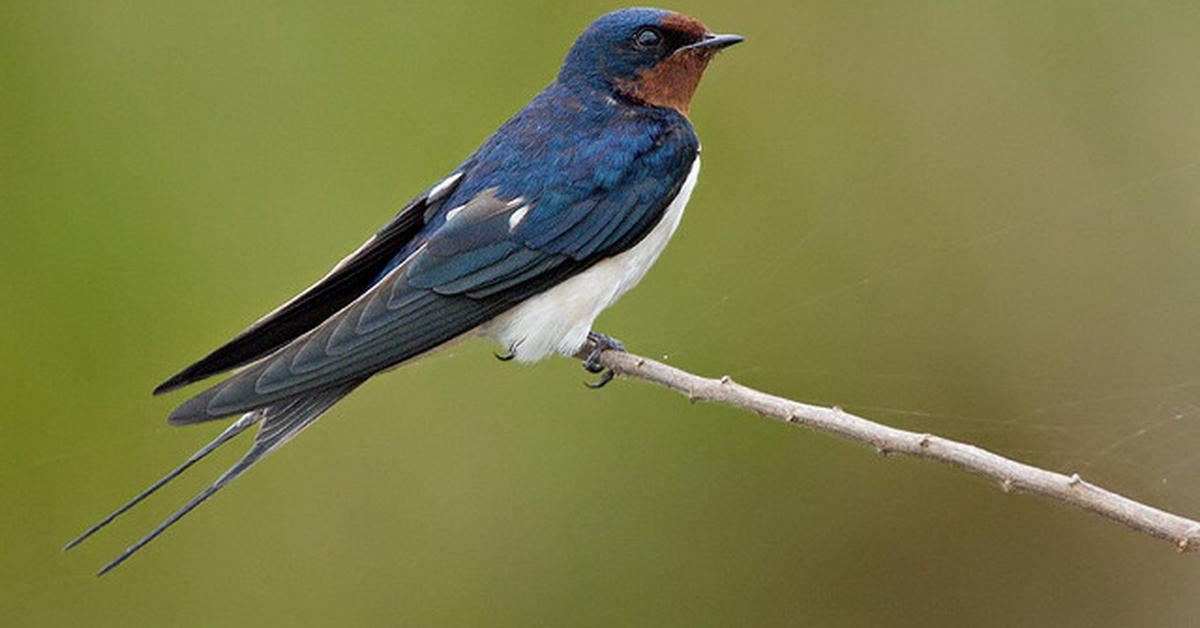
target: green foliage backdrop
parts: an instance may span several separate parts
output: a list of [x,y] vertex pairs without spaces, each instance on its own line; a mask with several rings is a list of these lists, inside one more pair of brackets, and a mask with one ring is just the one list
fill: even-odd
[[[181,397],[150,398],[151,386],[314,280],[416,192],[439,178],[548,81],[577,32],[610,2],[72,2],[7,0],[0,5],[0,379],[0,624],[18,626],[414,626],[1187,625],[1200,613],[1198,559],[1062,506],[1008,495],[941,466],[875,457],[865,449],[627,382],[588,392],[577,364],[558,358],[530,368],[498,363],[481,340],[376,380],[109,578],[91,573],[237,459],[235,445],[68,556],[60,545],[211,438],[219,426],[169,429],[162,418]],[[1200,513],[1200,336],[1200,38],[1200,5],[1193,2],[778,1],[747,3],[681,2],[671,7],[748,38],[711,67],[693,109],[706,154],[702,179],[677,238],[646,282],[599,322],[635,350],[792,397],[841,405],[904,427],[940,433],[1100,482],[1193,517]]]

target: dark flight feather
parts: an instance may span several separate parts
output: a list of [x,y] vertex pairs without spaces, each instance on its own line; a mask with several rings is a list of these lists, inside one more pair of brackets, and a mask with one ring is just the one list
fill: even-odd
[[[424,217],[437,209],[462,178],[458,177],[440,189],[435,187],[419,196],[401,209],[391,222],[381,229],[359,249],[341,262],[327,275],[308,289],[252,325],[237,336],[202,359],[169,378],[154,390],[154,394],[162,394],[251,362],[262,357],[313,328],[367,291],[378,279],[387,266],[425,225]],[[436,190],[437,194],[432,200],[429,193]]]

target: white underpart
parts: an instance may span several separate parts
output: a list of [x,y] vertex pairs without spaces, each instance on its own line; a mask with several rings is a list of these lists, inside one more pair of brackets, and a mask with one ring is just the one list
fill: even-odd
[[527,300],[483,326],[479,332],[505,345],[522,362],[536,361],[555,352],[565,355],[574,355],[584,344],[594,321],[600,313],[640,281],[661,253],[676,230],[698,177],[700,161],[697,157],[680,191],[665,211],[658,224],[634,247],[618,255],[598,262],[587,270],[550,289]]

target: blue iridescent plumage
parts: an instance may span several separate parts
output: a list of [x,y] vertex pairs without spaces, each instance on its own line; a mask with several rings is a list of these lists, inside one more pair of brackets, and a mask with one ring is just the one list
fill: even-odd
[[[596,19],[574,43],[556,80],[507,122],[444,180],[416,197],[366,243],[313,286],[202,359],[167,380],[154,391],[160,394],[238,367],[244,368],[179,405],[168,418],[174,424],[196,423],[246,413],[220,436],[174,471],[67,545],[73,547],[243,430],[260,423],[254,447],[229,472],[102,570],[115,567],[275,448],[289,440],[368,378],[499,320],[531,330],[545,351],[572,353],[580,347],[596,315],[642,276],[671,236],[698,172],[699,141],[685,113],[701,74],[716,51],[742,38],[714,35],[692,18],[656,9],[626,9]],[[564,309],[548,296],[567,290]],[[565,320],[570,332],[544,330]],[[511,349],[522,342],[503,340]]]
[[[406,360],[454,338],[526,298],[589,267],[597,258],[615,256],[638,242],[656,222],[679,189],[700,147],[689,121],[676,111],[652,109],[630,116],[628,110],[605,102],[603,95],[555,83],[506,124],[461,167],[462,179],[426,225],[394,259],[378,283],[360,300],[275,355],[244,370],[181,405],[171,415],[172,422],[183,423],[207,420],[246,411],[327,385],[351,381]],[[528,213],[515,229],[509,229],[511,212],[528,205]],[[588,124],[579,132],[578,117],[561,115],[562,111],[581,112]],[[491,203],[491,208],[476,209],[471,203]],[[571,177],[570,172],[589,172],[591,176]],[[454,211],[463,212],[450,221],[446,217]],[[533,159],[513,158],[533,154]]]

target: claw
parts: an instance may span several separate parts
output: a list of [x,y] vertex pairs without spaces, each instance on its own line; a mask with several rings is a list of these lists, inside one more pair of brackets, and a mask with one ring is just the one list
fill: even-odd
[[494,353],[495,357],[502,362],[508,362],[514,360],[517,356],[516,352],[522,341],[518,340],[508,346],[507,350],[504,354]]
[[585,386],[594,390],[602,388],[612,381],[614,379],[615,375],[612,370],[603,370],[603,373],[596,382],[585,382]]
[[612,381],[615,375],[611,369],[607,369],[599,363],[599,358],[602,353],[609,350],[621,352],[625,352],[625,348],[621,342],[607,335],[595,332],[589,332],[588,341],[593,345],[583,360],[583,368],[591,373],[600,373],[601,377],[595,383],[585,383],[589,388],[596,389],[602,388]]
[[509,350],[504,353],[496,353],[496,359],[502,361],[511,361],[517,359],[517,347],[521,347],[521,341],[519,340],[509,345]]

